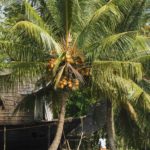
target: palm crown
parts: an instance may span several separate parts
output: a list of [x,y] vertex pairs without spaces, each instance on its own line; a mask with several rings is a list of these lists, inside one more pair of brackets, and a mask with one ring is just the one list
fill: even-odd
[[[32,72],[37,72],[37,68],[40,69],[44,68],[41,64],[43,65],[49,61],[49,67],[53,72],[54,76],[57,76],[55,82],[57,86],[61,77],[65,72],[72,72],[74,77],[83,82],[82,75],[81,77],[80,72],[89,72],[85,70],[79,69],[87,66],[83,63],[83,53],[86,58],[86,62],[95,59],[124,59],[124,54],[130,50],[130,53],[139,50],[148,50],[142,36],[139,35],[137,31],[132,31],[127,27],[132,25],[132,21],[129,23],[124,24],[124,28],[122,28],[124,20],[128,12],[130,14],[132,10],[136,3],[131,0],[126,2],[122,1],[118,2],[119,1],[112,0],[108,2],[95,0],[96,1],[74,1],[70,0],[64,1],[58,1],[52,0],[50,1],[43,1],[45,8],[41,11],[35,9],[39,6],[32,7],[30,3],[24,2],[25,7],[26,19],[15,24],[11,29],[11,33],[16,35],[12,36],[8,35],[5,39],[5,41],[1,41],[1,48],[5,48],[5,53],[17,64],[15,66],[29,64],[25,66],[27,70],[28,66]],[[137,4],[141,7],[143,5],[142,1]],[[8,37],[12,40],[7,41]],[[65,57],[67,59],[64,61]],[[32,45],[30,44],[32,41]]]
[[[32,5],[26,1],[24,2],[26,18],[18,22],[10,29],[10,33],[5,37],[2,37],[0,43],[0,50],[10,59],[10,63],[1,62],[1,68],[13,67],[15,75],[13,79],[17,79],[17,76],[22,77],[34,77],[38,74],[46,76],[46,81],[53,81],[55,88],[70,88],[77,89],[79,86],[79,81],[84,82],[83,77],[90,74],[90,64],[95,60],[106,60],[109,62],[100,62],[92,67],[97,71],[97,67],[101,67],[98,75],[97,72],[93,72],[94,80],[103,94],[109,98],[120,99],[119,105],[120,103],[124,103],[127,109],[131,112],[131,116],[136,120],[135,112],[131,104],[127,99],[126,95],[133,96],[130,100],[134,100],[140,97],[141,93],[143,93],[142,89],[135,84],[141,78],[141,66],[137,63],[133,63],[115,62],[115,65],[120,67],[113,69],[114,67],[112,60],[136,61],[136,62],[140,61],[149,56],[147,40],[138,30],[138,20],[145,5],[146,1],[144,0],[111,0],[107,2],[103,0],[49,0],[45,1],[32,1]],[[126,76],[124,76],[118,68],[122,68],[126,72]],[[133,89],[128,88],[129,86],[134,88],[136,93],[130,93]],[[142,97],[147,101],[148,97],[146,93]],[[108,67],[111,63],[112,68]],[[111,80],[114,76],[115,80]],[[128,80],[129,78],[134,81]]]

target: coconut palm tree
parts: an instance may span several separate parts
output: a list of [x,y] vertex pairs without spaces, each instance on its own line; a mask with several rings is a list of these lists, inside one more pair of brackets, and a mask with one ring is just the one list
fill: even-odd
[[113,110],[116,109],[124,109],[129,115],[128,117],[136,123],[138,127],[143,131],[144,127],[141,123],[144,119],[139,110],[136,106],[140,106],[142,108],[147,112],[149,112],[150,106],[150,98],[149,94],[144,91],[138,84],[139,81],[142,80],[142,67],[140,63],[138,63],[127,61],[126,62],[120,61],[119,62],[115,61],[98,61],[94,63],[93,64],[93,74],[92,72],[94,83],[94,87],[96,87],[99,92],[99,96],[104,97],[107,101],[107,131],[109,139],[108,140],[113,143],[112,144],[114,147],[113,142],[115,134],[114,121],[114,117]]
[[[49,149],[52,150],[56,150],[60,142],[63,128],[65,113],[66,102],[68,95],[68,91],[74,90],[78,88],[80,84],[78,83],[84,83],[83,77],[89,76],[90,72],[89,68],[93,60],[97,59],[100,60],[123,60],[125,51],[128,58],[128,52],[132,53],[142,51],[144,56],[146,48],[145,39],[136,31],[132,31],[133,27],[131,18],[133,9],[137,4],[143,7],[144,0],[139,1],[135,0],[119,0],[121,1],[111,0],[107,2],[102,0],[96,0],[92,1],[88,0],[46,0],[48,1],[41,0],[39,1],[24,2],[23,6],[25,6],[25,14],[27,16],[10,28],[9,34],[1,39],[0,44],[1,51],[6,54],[10,61],[6,63],[2,62],[1,64],[1,68],[12,68],[12,79],[21,81],[25,78],[37,77],[44,79],[44,82],[52,85],[56,89],[62,89],[64,93],[61,103],[61,107],[57,131],[55,138]],[[109,137],[110,148],[114,150],[115,146],[112,126],[111,128]],[[110,107],[109,114],[111,114],[111,102]],[[108,119],[113,119],[110,115]]]
[[[117,46],[114,44],[115,47],[111,46],[106,56],[110,56],[110,57],[102,57],[100,58],[106,61],[96,62],[93,66],[93,78],[96,85],[97,87],[98,85],[99,93],[101,90],[101,96],[103,95],[107,101],[107,109],[108,107],[107,116],[107,124],[108,138],[110,145],[110,149],[115,149],[114,143],[115,135],[114,118],[113,109],[117,108],[124,109],[130,114],[128,117],[131,116],[131,120],[137,120],[137,116],[135,109],[135,105],[134,103],[134,107],[127,101],[128,104],[122,103],[118,108],[118,104],[120,104],[119,100],[123,100],[122,95],[124,98],[124,95],[121,86],[126,86],[126,84],[121,81],[122,82],[120,85],[120,79],[117,77],[115,77],[121,71],[116,71],[117,65],[123,64],[119,67],[122,70],[124,66],[125,66],[130,63],[131,63],[132,64],[132,68],[135,64],[130,62],[142,62],[143,66],[147,68],[145,65],[146,63],[149,64],[149,59],[148,59],[144,56],[146,51],[141,52],[141,50],[144,50],[144,46],[139,52],[137,50],[133,51],[128,51],[130,48],[126,51],[125,50],[126,48],[124,47],[124,54],[120,53],[114,51],[117,49],[119,45],[117,41]],[[135,4],[131,6],[126,14],[128,18],[119,25],[117,29],[117,32],[124,32],[134,30],[139,28],[140,19],[143,13],[142,14],[142,9],[143,9],[146,3],[144,1],[140,1],[137,5],[136,1]],[[146,100],[145,98],[145,103],[149,103],[149,98],[147,98]],[[136,81],[129,75],[128,74],[128,78],[133,79],[131,80]],[[111,57],[110,55],[110,50],[113,50],[114,52],[115,53],[111,52],[112,56]],[[134,87],[132,85],[126,82],[130,87]],[[121,127],[121,131],[119,132],[124,134],[122,128]],[[126,67],[128,73],[130,74],[130,69],[129,71]],[[108,44],[110,39],[106,40]],[[116,92],[119,95],[115,96]],[[107,47],[105,47],[105,52],[107,49]],[[109,62],[105,60],[107,60],[112,60]],[[141,60],[143,60],[148,60],[145,62]],[[128,87],[127,89],[132,93]],[[141,127],[141,130],[145,129],[144,128]],[[116,36],[115,35],[114,39],[118,37]],[[121,60],[123,62],[118,62],[118,60],[120,61]],[[128,97],[124,99],[128,100]],[[148,108],[149,108],[149,104],[147,104]],[[141,113],[137,114],[141,116]],[[139,123],[141,119],[138,119]],[[148,46],[146,49],[149,50]],[[125,95],[128,96],[127,92]],[[137,66],[141,64],[136,64]],[[109,68],[109,64],[110,66],[112,68]],[[125,71],[123,71],[125,76]],[[122,74],[120,75],[122,79]],[[106,74],[107,71],[108,77]],[[149,112],[149,109],[146,111]],[[122,43],[126,43],[125,41]],[[128,44],[131,42],[127,42]],[[111,95],[109,98],[109,94]],[[120,98],[118,97],[120,94]],[[138,96],[137,98],[134,99],[138,99]],[[116,85],[113,84],[116,83]],[[117,55],[118,57],[115,56]],[[109,90],[110,87],[110,92]],[[144,109],[139,109],[142,110]],[[120,118],[119,121],[121,120]]]

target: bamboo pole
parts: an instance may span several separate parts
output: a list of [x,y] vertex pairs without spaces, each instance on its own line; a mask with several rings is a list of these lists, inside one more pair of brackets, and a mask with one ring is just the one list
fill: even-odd
[[50,125],[48,125],[48,149],[50,145]]
[[4,143],[3,150],[6,150],[6,127],[4,125],[4,134],[3,135],[4,139]]
[[84,132],[83,134],[83,118],[81,118],[81,120],[82,130],[80,139],[77,149],[78,150],[80,149],[80,146],[82,142]]

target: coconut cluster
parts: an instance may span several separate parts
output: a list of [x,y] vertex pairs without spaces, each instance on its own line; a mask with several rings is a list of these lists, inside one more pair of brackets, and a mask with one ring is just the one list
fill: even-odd
[[58,84],[58,88],[65,89],[63,88],[67,88],[75,90],[79,88],[79,80],[77,79],[68,79],[67,77],[63,77],[59,82]]
[[74,61],[71,55],[67,53],[65,57],[65,61],[68,63],[73,64],[74,62]]
[[90,76],[91,74],[91,69],[89,68],[82,68],[84,69],[80,69],[79,72],[84,76]]
[[[80,65],[84,62],[80,59],[82,58],[77,57],[79,58],[75,57],[77,58],[73,57],[72,56],[72,55],[68,53],[66,53],[66,54],[62,60],[64,60],[62,62],[66,63],[64,62],[69,63],[75,65],[81,64]],[[51,58],[48,62],[48,68],[50,72],[54,67],[56,63],[56,58]]]
[[49,71],[54,68],[56,60],[57,59],[52,58],[48,61],[48,65]]
[[[63,64],[64,66],[64,63],[68,63],[72,65],[75,70],[79,72],[82,76],[89,76],[91,73],[91,69],[86,67],[84,67],[84,63],[83,59],[79,56],[73,57],[68,51],[62,59],[62,61],[60,65]],[[68,75],[68,70],[65,74],[65,72],[63,72],[63,76],[57,85],[57,88],[64,89],[64,88],[68,88],[74,90],[78,89],[80,84],[79,80],[75,77],[74,76],[72,71],[72,74],[69,70],[69,74],[70,74],[72,75]],[[55,58],[51,58],[48,63],[48,70],[51,71],[52,71],[56,64],[56,60],[58,59]]]

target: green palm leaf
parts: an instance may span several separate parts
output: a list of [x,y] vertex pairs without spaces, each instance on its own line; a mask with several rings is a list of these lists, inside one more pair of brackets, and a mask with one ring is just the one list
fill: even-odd
[[13,33],[14,32],[21,30],[25,31],[27,35],[28,34],[31,37],[38,41],[40,45],[41,44],[43,45],[45,49],[51,50],[55,50],[58,54],[59,53],[61,52],[61,48],[59,44],[54,40],[52,36],[49,35],[49,33],[47,33],[47,31],[32,23],[28,21],[21,21],[17,23],[12,29]]
[[[113,62],[109,62],[105,61],[107,62],[95,62],[93,65],[93,70],[92,72],[95,89],[97,89],[98,87],[99,92],[103,93],[105,97],[112,101],[117,106],[121,104],[124,104],[126,108],[125,109],[129,110],[130,115],[131,113],[132,119],[133,119],[139,123],[142,119],[137,119],[137,113],[136,115],[137,110],[135,109],[135,105],[138,105],[140,102],[140,106],[145,109],[143,110],[150,111],[150,96],[138,85],[134,82],[135,81],[140,81],[142,78],[142,76],[138,77],[139,71],[141,72],[141,66],[139,63],[135,63]],[[122,70],[124,70],[123,72],[126,74],[121,74]],[[131,80],[131,79],[135,80],[133,81]],[[119,65],[118,66],[118,67],[115,66]],[[128,71],[128,72],[125,71],[129,70]],[[116,69],[118,68],[119,70]]]
[[[123,16],[122,17],[122,13],[118,8],[113,2],[112,0],[105,5],[101,7],[94,13],[92,17],[89,21],[85,26],[80,34],[79,33],[78,40],[77,39],[79,48],[80,47],[83,46],[84,41],[85,43],[84,39],[91,36],[91,33],[97,35],[100,33],[105,35],[109,32],[113,30],[118,24],[121,20]],[[109,25],[108,22],[108,18],[109,20]],[[96,31],[99,30],[99,32]],[[89,36],[88,34],[89,32]]]
[[2,40],[4,41],[0,41],[0,49],[1,53],[3,53],[7,54],[7,58],[9,58],[14,61],[14,60],[17,61],[17,60],[20,61],[25,61],[29,62],[30,61],[43,60],[44,58],[44,53],[40,50],[38,50],[42,48],[36,47],[38,48],[34,47],[34,48],[30,45],[23,45],[23,43],[19,43],[5,40],[6,41]]
[[64,72],[64,70],[66,66],[66,64],[62,66],[56,75],[55,80],[54,79],[55,84],[54,88],[56,89],[59,83],[59,82],[61,79]]
[[98,78],[99,78],[99,74],[104,73],[102,72],[107,72],[110,74],[108,75],[113,75],[113,74],[117,75],[126,79],[131,79],[135,81],[139,81],[142,80],[142,65],[139,63],[132,62],[118,61],[95,61],[92,66],[92,70],[94,74],[93,75]]
[[[28,18],[28,19],[37,25],[44,29],[49,33],[50,31],[48,27],[47,29],[47,26],[36,10],[30,5],[31,4],[26,1],[25,2],[25,11]],[[52,35],[52,32],[51,33]]]
[[126,110],[130,115],[131,118],[136,122],[138,122],[138,116],[136,111],[131,103],[127,101],[128,102],[122,103],[121,104],[124,109],[126,109]]
[[150,72],[149,70],[150,64],[150,51],[148,50],[146,51],[140,51],[136,53],[132,54],[127,57],[127,59],[134,62],[138,62],[142,64],[143,66],[144,74],[147,76],[149,76]]
[[62,32],[64,36],[68,36],[69,32],[72,22],[72,13],[73,5],[74,1],[72,0],[58,0],[60,1],[54,0],[50,0],[47,2],[50,13],[54,23],[55,23],[58,29]]

